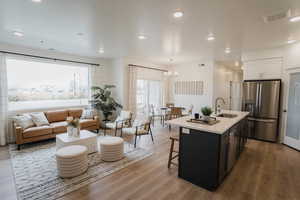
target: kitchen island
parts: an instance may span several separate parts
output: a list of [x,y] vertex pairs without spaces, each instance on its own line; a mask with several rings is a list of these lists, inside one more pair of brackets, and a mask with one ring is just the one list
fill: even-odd
[[179,157],[178,176],[194,184],[209,190],[214,190],[222,183],[224,179],[230,172],[243,150],[247,139],[247,127],[246,118],[249,113],[247,112],[233,111],[222,111],[223,114],[220,114],[216,117],[217,123],[213,125],[201,124],[192,122],[188,122],[191,118],[191,116],[182,117],[168,121],[167,124],[171,125],[175,125],[179,127],[180,136],[179,149]]

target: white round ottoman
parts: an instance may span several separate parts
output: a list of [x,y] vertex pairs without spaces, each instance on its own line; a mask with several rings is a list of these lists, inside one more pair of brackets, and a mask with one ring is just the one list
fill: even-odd
[[73,145],[65,147],[59,149],[56,153],[56,157],[58,172],[60,177],[67,178],[78,176],[86,171],[88,167],[88,150],[86,146],[78,145]]
[[124,156],[124,141],[122,138],[118,137],[113,137],[107,136],[100,140],[100,145],[101,157],[103,161],[107,161],[111,162],[112,161],[116,161],[122,159]]

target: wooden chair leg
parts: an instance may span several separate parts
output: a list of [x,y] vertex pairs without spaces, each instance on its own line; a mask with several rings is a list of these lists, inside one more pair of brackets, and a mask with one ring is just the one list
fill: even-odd
[[168,168],[170,168],[171,164],[171,162],[173,155],[172,156],[173,152],[174,145],[174,141],[175,140],[171,139],[171,145],[169,155],[168,164]]
[[154,140],[151,128],[149,129],[151,137],[153,143],[154,145]]
[[117,126],[115,129],[115,136],[117,136]]
[[137,135],[135,135],[135,139],[134,148],[136,148]]

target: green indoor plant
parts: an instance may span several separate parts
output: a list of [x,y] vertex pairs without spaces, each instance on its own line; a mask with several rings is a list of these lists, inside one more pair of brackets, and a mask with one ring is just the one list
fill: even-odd
[[94,86],[91,88],[93,93],[92,96],[92,100],[90,100],[91,106],[97,110],[103,113],[104,117],[104,120],[108,120],[108,119],[113,113],[115,111],[119,108],[122,108],[122,105],[116,102],[112,96],[111,98],[111,92],[110,90],[116,86],[112,85],[105,85],[102,87],[98,86]]
[[203,119],[207,121],[208,121],[210,116],[213,112],[211,108],[207,106],[204,107],[203,108],[202,106],[201,111],[203,115]]

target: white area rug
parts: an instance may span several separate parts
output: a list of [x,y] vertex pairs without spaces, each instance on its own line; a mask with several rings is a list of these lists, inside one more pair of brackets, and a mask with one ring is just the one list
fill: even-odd
[[[153,154],[149,151],[141,148],[135,148],[130,144],[125,142],[124,146],[125,148],[125,158],[119,161],[113,162],[103,162],[99,153],[89,154],[89,167],[87,172],[77,177],[67,179],[63,179],[58,176],[56,164],[55,153],[56,149],[54,141],[41,142],[43,143],[25,145],[19,152],[14,144],[10,146],[10,152],[13,169],[15,177],[16,186],[19,200],[47,200],[56,199],[62,196],[100,179],[127,166],[145,158]],[[100,136],[97,140],[101,140]]]

